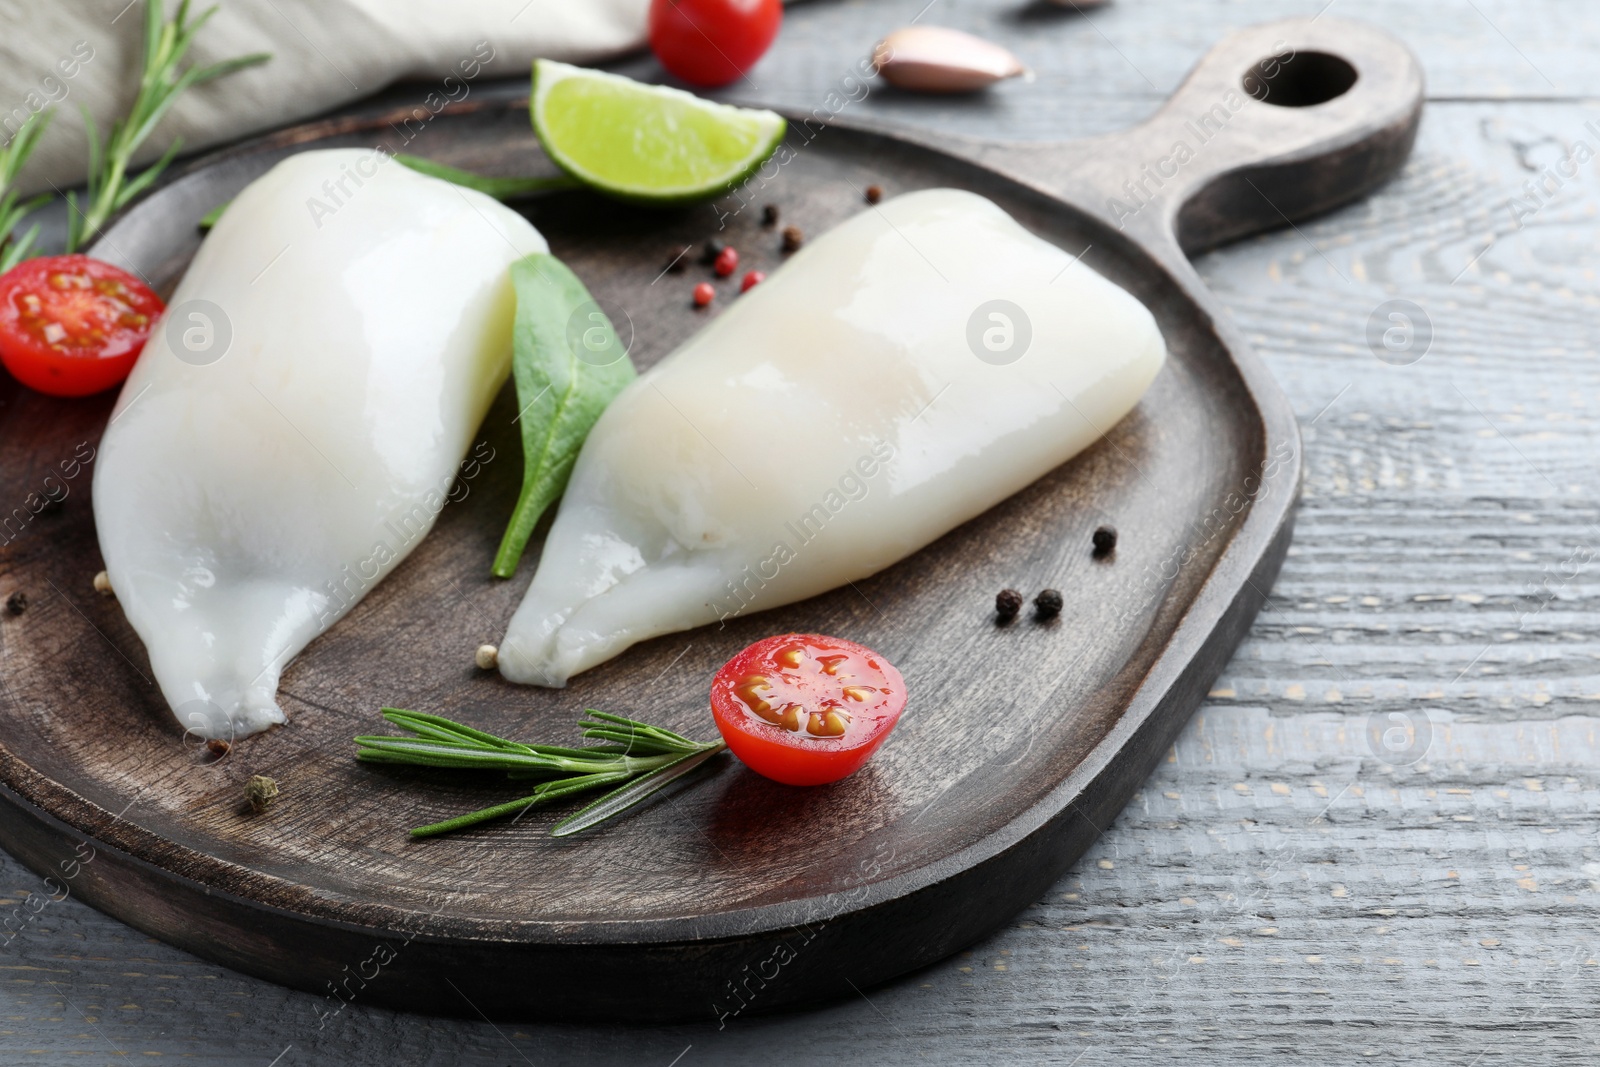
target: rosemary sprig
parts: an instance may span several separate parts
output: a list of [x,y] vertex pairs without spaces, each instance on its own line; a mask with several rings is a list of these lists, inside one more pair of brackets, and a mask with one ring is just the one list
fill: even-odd
[[160,159],[130,180],[126,174],[132,157],[185,89],[269,60],[269,53],[253,53],[201,67],[180,68],[196,34],[219,9],[215,5],[191,20],[189,16],[190,0],[181,0],[173,20],[164,19],[164,0],[145,0],[144,46],[139,89],[127,118],[115,122],[103,143],[87,107],[83,111],[90,155],[84,205],[80,208],[76,193],[69,193],[67,252],[74,252],[119,210],[151,185],[170,163],[181,147],[181,139],[175,139]]
[[670,730],[592,708],[578,724],[584,738],[602,743],[581,747],[517,743],[440,716],[386,707],[382,717],[413,736],[375,735],[355,737],[358,760],[448,768],[499,770],[514,778],[545,778],[528,796],[410,830],[412,838],[436,836],[610,785],[615,789],[551,828],[552,836],[570,836],[630,810],[692,771],[726,747],[724,741],[696,742]]
[[41,227],[36,223],[18,238],[15,232],[25,216],[50,201],[50,193],[43,194],[24,200],[13,186],[16,179],[54,115],[54,109],[47,109],[30,116],[16,132],[9,144],[0,149],[0,274],[28,257]]

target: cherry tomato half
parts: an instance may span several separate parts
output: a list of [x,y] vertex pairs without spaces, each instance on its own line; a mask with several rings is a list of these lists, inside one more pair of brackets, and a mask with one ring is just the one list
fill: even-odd
[[127,377],[165,305],[138,277],[109,264],[81,254],[28,259],[0,276],[0,361],[18,381],[45,394],[66,397],[90,395],[115,386]]
[[902,675],[879,654],[848,640],[818,635],[784,634],[757,641],[729,660],[717,673],[711,687],[711,706],[717,726],[731,751],[754,771],[780,782],[793,785],[815,785],[837,781],[857,771],[885,740],[905,708],[907,696]]
[[664,67],[675,76],[696,86],[715,87],[733,82],[757,62],[767,50],[777,34],[783,15],[782,0],[652,0],[648,21],[650,46]]

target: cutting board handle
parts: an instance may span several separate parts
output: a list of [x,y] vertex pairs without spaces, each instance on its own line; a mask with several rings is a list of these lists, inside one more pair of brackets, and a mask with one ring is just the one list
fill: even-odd
[[1149,241],[1171,242],[1189,256],[1252,233],[1280,227],[1364,196],[1400,168],[1414,141],[1423,103],[1423,71],[1411,52],[1396,38],[1365,24],[1325,16],[1268,23],[1234,32],[1211,49],[1157,114],[1135,128],[1067,146],[1058,159],[1056,187],[1078,202]]

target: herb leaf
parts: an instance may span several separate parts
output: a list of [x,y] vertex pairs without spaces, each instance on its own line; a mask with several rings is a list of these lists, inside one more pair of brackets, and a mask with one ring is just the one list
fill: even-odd
[[511,275],[517,299],[513,362],[525,459],[523,487],[491,569],[497,577],[512,577],[527,542],[542,513],[564,490],[581,446],[605,407],[636,375],[610,322],[575,275],[552,255],[536,253],[512,265]]
[[42,194],[23,201],[12,185],[53,117],[54,109],[47,109],[30,116],[19,128],[9,144],[0,149],[0,273],[8,270],[27,257],[38,235],[40,226],[36,223],[19,237],[14,233],[25,216],[52,200],[51,194]]
[[231,199],[219,204],[206,213],[198,222],[198,228],[203,231],[207,231],[215,226],[231,203]]
[[553,837],[564,837],[579,833],[642,803],[677,780],[694,771],[717,753],[714,749],[697,751],[681,757],[614,790],[558,823],[549,831]]
[[84,202],[81,208],[75,193],[68,193],[69,211],[66,251],[75,252],[119,210],[155,181],[177,154],[182,142],[175,140],[161,158],[130,181],[126,175],[133,156],[185,89],[267,61],[271,55],[258,53],[225,60],[208,66],[180,68],[194,37],[218,9],[215,5],[191,20],[189,16],[190,0],[181,0],[172,21],[164,20],[164,0],[146,0],[143,58],[138,92],[128,115],[114,123],[102,144],[98,129],[87,109],[83,111],[88,142],[89,164]]
[[569,795],[626,780],[628,775],[621,773],[597,773],[591,775],[546,783],[529,796],[425,826],[413,828],[409,833],[412,838],[429,837],[461,829],[486,821],[525,811],[532,807],[553,802]]
[[[405,153],[395,153],[393,158],[411,170],[484,193],[498,200],[522,198],[579,187],[581,183],[566,175],[500,178],[485,176]],[[230,204],[231,200],[215,206],[199,220],[198,227],[203,231],[213,228]]]
[[514,779],[545,778],[530,795],[411,830],[414,839],[442,834],[606,786],[620,787],[557,825],[551,833],[563,837],[585,830],[638,805],[725,748],[725,741],[695,742],[669,730],[616,715],[590,710],[591,719],[580,721],[584,737],[622,741],[582,748],[513,742],[435,715],[385,707],[383,718],[415,736],[356,736],[358,760],[446,768],[496,770]]
[[404,153],[396,153],[394,159],[414,171],[481,192],[498,200],[504,200],[581,187],[581,182],[565,174],[530,177],[493,177],[481,175],[417,156]]

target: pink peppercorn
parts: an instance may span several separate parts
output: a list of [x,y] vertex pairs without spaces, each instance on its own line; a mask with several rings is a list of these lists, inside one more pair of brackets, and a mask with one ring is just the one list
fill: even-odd
[[710,283],[703,282],[696,285],[693,291],[693,302],[695,307],[705,307],[713,301],[716,292]]
[[739,262],[739,255],[736,249],[726,246],[715,258],[713,268],[716,275],[720,277],[726,277],[732,274],[737,269]]
[[765,280],[765,276],[764,272],[758,271],[751,271],[746,273],[741,282],[740,291],[743,292],[748,290]]

